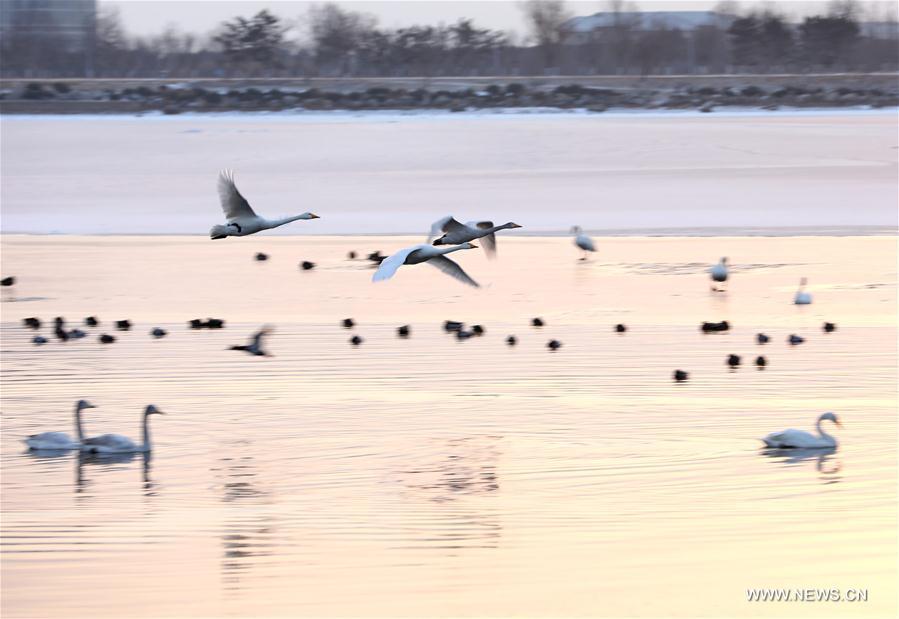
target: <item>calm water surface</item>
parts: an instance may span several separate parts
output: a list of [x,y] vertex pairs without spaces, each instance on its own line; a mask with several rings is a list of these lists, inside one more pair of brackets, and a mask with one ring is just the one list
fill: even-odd
[[[393,280],[374,286],[366,263],[346,260],[347,250],[389,252],[420,239],[387,237],[253,237],[213,243],[202,237],[3,237],[3,271],[20,279],[2,298],[2,608],[4,617],[576,616],[895,616],[897,568],[896,237],[716,238],[597,238],[599,253],[585,264],[567,238],[501,238],[499,260],[489,263],[479,250],[456,255],[482,289],[468,289],[426,265],[402,268]],[[71,429],[72,407],[79,397],[100,405],[84,414],[88,433],[121,432],[137,438],[140,409],[151,401],[168,414],[151,419],[155,451],[151,457],[103,459],[28,454],[19,440],[32,432]],[[787,427],[809,428],[824,410],[837,411],[844,423],[838,452],[766,454],[757,437]],[[747,603],[748,587],[867,588],[867,603]],[[20,319],[99,316],[103,324],[84,340],[33,347]],[[268,359],[227,351],[264,322],[275,326]],[[711,294],[705,269],[722,254],[731,257],[734,275],[727,294]],[[446,318],[486,325],[486,336],[459,343],[439,328]],[[136,324],[114,344],[101,347],[94,337],[122,317]],[[186,320],[210,315],[228,320],[222,331],[189,331]],[[801,275],[810,277],[813,306],[792,306],[791,296]],[[736,326],[727,334],[702,335],[699,322],[726,319]],[[352,316],[365,343],[353,348],[339,320]],[[727,353],[742,354],[747,365],[730,372],[723,363]],[[770,367],[759,372],[750,364],[757,353],[767,355]],[[688,384],[671,383],[675,368],[691,371]],[[790,332],[809,338],[801,347],[785,344]],[[401,323],[413,327],[408,341],[394,336]],[[154,325],[171,331],[163,340],[148,337]],[[773,337],[763,348],[753,342],[760,329]],[[550,337],[565,343],[555,354],[544,348]],[[821,333],[824,319],[839,323],[836,333]],[[296,268],[305,258],[319,264],[311,273]],[[272,254],[265,264],[251,260],[257,250]],[[542,330],[528,325],[534,315],[547,320]],[[509,333],[520,337],[515,349],[503,344]],[[623,336],[612,331],[618,321],[631,327]]]

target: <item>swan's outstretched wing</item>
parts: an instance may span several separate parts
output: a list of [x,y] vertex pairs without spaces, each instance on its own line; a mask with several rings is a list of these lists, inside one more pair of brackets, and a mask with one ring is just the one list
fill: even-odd
[[434,222],[431,227],[427,240],[427,243],[431,243],[433,239],[441,235],[445,225],[454,218],[450,215],[442,218]]
[[388,279],[392,277],[400,266],[404,264],[408,256],[415,251],[423,247],[430,247],[426,245],[417,245],[412,247],[404,248],[382,260],[378,268],[371,279],[375,282]]
[[[489,258],[494,258],[496,255],[496,240],[494,232],[481,237],[481,244]],[[495,224],[491,221],[483,221],[479,222],[468,222],[467,227],[483,230],[493,228]]]
[[441,236],[441,232],[445,234],[463,233],[466,232],[466,226],[455,220],[453,216],[447,216],[433,223],[431,229],[428,241],[430,243],[432,239]]
[[457,263],[443,255],[439,255],[426,261],[436,267],[445,273],[455,278],[464,283],[471,285],[479,288],[479,284],[470,277]]
[[229,170],[225,170],[220,173],[217,186],[222,208],[227,219],[232,219],[240,217],[256,217],[255,213],[246,200],[237,189],[234,180],[233,173]]

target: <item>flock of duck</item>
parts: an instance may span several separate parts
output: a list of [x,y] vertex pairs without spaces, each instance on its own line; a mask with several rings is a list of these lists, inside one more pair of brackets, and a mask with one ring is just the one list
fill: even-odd
[[[488,257],[496,257],[496,232],[522,227],[512,222],[496,226],[490,221],[460,223],[450,215],[434,222],[427,242],[402,249],[386,257],[377,252],[367,257],[378,267],[371,280],[377,282],[391,278],[401,266],[428,263],[465,284],[478,287],[478,283],[446,254],[479,247],[472,242],[479,239]],[[149,416],[163,413],[152,404],[143,411],[141,429],[142,439],[139,444],[122,435],[106,434],[94,437],[85,437],[81,416],[83,410],[96,407],[85,400],[78,400],[75,409],[75,439],[64,432],[46,432],[29,436],[24,441],[31,450],[78,450],[92,454],[115,454],[150,452],[152,448],[149,430]],[[219,176],[217,187],[226,222],[212,227],[209,238],[216,240],[234,236],[245,236],[284,225],[293,221],[317,219],[318,215],[308,212],[296,216],[271,220],[258,216],[236,187],[233,173],[224,170]],[[762,440],[769,448],[833,449],[838,441],[821,429],[821,423],[828,420],[840,426],[839,418],[832,412],[825,412],[816,421],[817,435],[801,430],[790,429],[765,436]],[[248,344],[231,346],[230,350],[242,351],[255,356],[270,356],[262,343],[272,329],[266,325],[250,337]],[[713,291],[723,291],[730,274],[726,257],[709,269]],[[461,322],[447,321],[443,328],[462,339],[484,334],[484,327],[476,324],[467,330]],[[575,245],[585,254],[579,260],[587,260],[590,253],[596,251],[595,242],[576,225],[572,230]],[[63,317],[54,319],[54,335],[62,342],[87,336],[82,329],[67,329]],[[794,298],[795,305],[812,304],[812,295],[805,290],[807,282],[803,277]],[[224,328],[223,319],[191,319],[190,328]],[[701,325],[702,332],[728,331],[731,325],[724,321],[716,323],[706,322]],[[690,376],[686,371],[679,369],[672,374],[675,382],[686,382]],[[37,317],[24,318],[25,327],[39,329],[42,323]],[[734,369],[743,363],[738,355],[730,354],[725,363]],[[127,319],[115,322],[117,330],[129,331],[132,325]],[[156,326],[149,334],[156,339],[167,335],[165,329]],[[804,339],[792,333],[787,340],[792,345],[802,344]],[[405,325],[396,330],[401,338],[410,336],[410,327]],[[761,370],[768,364],[764,356],[758,356],[754,364]],[[553,352],[563,345],[557,340],[550,340],[546,346]],[[771,338],[760,332],[756,337],[757,344],[766,344]],[[85,326],[99,326],[98,318],[92,316],[85,319]],[[107,334],[100,334],[100,343],[112,343],[116,338]],[[37,334],[32,341],[38,345],[47,343],[48,339]],[[518,342],[516,336],[508,336],[505,342],[512,347]],[[363,342],[361,336],[355,335],[349,341],[356,346]],[[1,280],[5,287],[16,283],[12,276]],[[823,328],[828,334],[837,328],[828,321]],[[618,323],[614,329],[619,333],[626,332],[627,326]],[[532,325],[538,328],[544,324],[541,318],[533,318]],[[343,327],[353,328],[354,322],[348,318],[343,321]],[[256,260],[268,260],[268,255],[256,253]],[[313,269],[314,263],[303,263],[303,269]]]

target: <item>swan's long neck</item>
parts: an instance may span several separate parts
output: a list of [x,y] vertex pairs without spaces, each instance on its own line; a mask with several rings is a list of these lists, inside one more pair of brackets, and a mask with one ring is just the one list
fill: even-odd
[[822,439],[832,442],[835,442],[835,438],[827,433],[822,429],[822,423],[823,419],[819,418],[816,424],[816,428],[818,432]]
[[291,222],[306,218],[305,215],[299,215],[279,219],[271,220],[267,220],[270,228],[278,227],[286,224]]
[[515,227],[515,224],[511,222],[506,223],[498,226],[494,226],[487,229],[480,231],[482,232],[481,236],[486,236],[486,235],[494,233],[498,231]]
[[75,424],[77,436],[79,442],[84,442],[84,437],[81,418],[81,406],[76,404],[75,413]]
[[142,426],[142,447],[144,451],[151,451],[151,439],[149,429],[149,414],[144,413],[143,417]]
[[447,254],[459,250],[468,249],[468,247],[463,245],[459,245],[457,246],[451,246],[446,248],[442,248],[438,250],[437,254]]

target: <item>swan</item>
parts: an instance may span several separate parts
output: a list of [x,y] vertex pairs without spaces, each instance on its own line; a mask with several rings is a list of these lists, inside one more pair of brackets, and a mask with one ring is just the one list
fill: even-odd
[[[711,279],[716,283],[722,283],[727,281],[729,273],[727,265],[727,257],[722,257],[719,262],[719,263],[711,267],[710,271]],[[720,290],[722,288],[716,287],[713,283],[712,290]]]
[[82,438],[81,451],[94,454],[104,454],[150,452],[152,448],[149,431],[148,420],[150,415],[164,413],[151,404],[146,407],[142,417],[142,443],[138,445],[127,437],[115,434],[107,434],[92,438]]
[[821,425],[822,421],[828,420],[834,422],[837,426],[842,427],[838,418],[833,412],[826,412],[819,417],[816,423],[817,435],[802,430],[790,429],[780,432],[772,433],[761,439],[767,447],[778,448],[798,448],[813,449],[836,448],[838,444],[836,439],[822,430]]
[[804,276],[800,281],[800,286],[795,295],[794,300],[794,304],[798,305],[811,304],[812,302],[812,298],[811,294],[805,291],[804,288],[807,284],[807,280]]
[[227,225],[214,225],[210,231],[210,236],[213,240],[225,238],[229,236],[246,236],[264,230],[275,228],[293,221],[315,219],[319,217],[311,212],[307,212],[296,216],[273,220],[269,220],[257,215],[246,200],[237,189],[234,180],[233,173],[229,171],[222,171],[219,176],[217,186],[222,208],[227,221]]
[[445,248],[439,248],[426,244],[415,245],[401,250],[384,259],[373,276],[372,281],[376,282],[391,278],[400,266],[407,264],[411,265],[426,262],[436,267],[445,273],[465,283],[479,288],[479,284],[469,277],[459,265],[444,255],[459,250],[476,248],[477,246],[471,243],[464,243],[456,246]]
[[250,338],[250,345],[231,346],[228,350],[235,350],[244,351],[256,356],[272,356],[266,351],[262,349],[262,339],[266,336],[271,333],[271,328],[266,326],[261,329]]
[[76,403],[75,410],[75,422],[76,434],[79,440],[74,440],[67,434],[63,432],[46,432],[30,436],[23,440],[31,450],[69,450],[79,448],[80,442],[83,438],[81,423],[81,410],[89,408],[96,408],[86,400],[80,400]]
[[571,231],[576,235],[574,242],[577,247],[584,251],[584,255],[580,260],[587,260],[588,252],[595,252],[596,250],[593,240],[585,234],[583,232],[580,226],[574,226]]
[[451,216],[447,216],[437,221],[432,225],[429,239],[443,232],[442,236],[433,241],[433,245],[456,245],[472,241],[476,239],[483,239],[483,246],[488,257],[494,258],[496,254],[496,245],[495,232],[505,229],[511,229],[523,227],[515,223],[509,222],[495,227],[491,221],[460,223]]

